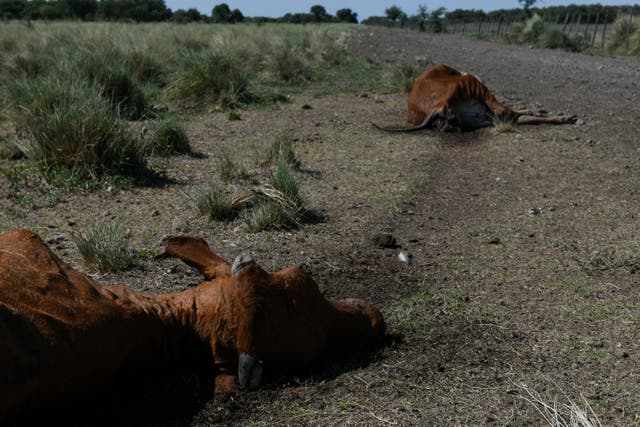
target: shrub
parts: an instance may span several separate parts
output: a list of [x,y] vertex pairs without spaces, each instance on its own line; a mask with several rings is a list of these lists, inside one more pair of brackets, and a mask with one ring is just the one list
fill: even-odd
[[147,152],[165,157],[175,153],[190,153],[191,151],[189,140],[182,126],[174,120],[164,120],[159,126],[146,144],[145,148]]
[[638,29],[638,26],[635,21],[629,19],[629,16],[621,15],[613,24],[613,30],[611,34],[608,45],[610,49],[626,48],[627,44],[627,40],[629,40]]
[[583,37],[579,35],[572,37],[562,32],[560,29],[555,28],[545,31],[542,35],[538,43],[540,47],[552,49],[561,49],[573,52],[580,52],[587,48],[588,44]]
[[520,41],[526,43],[536,43],[542,34],[544,30],[544,23],[541,18],[538,14],[534,14],[531,18],[527,19],[522,30],[520,37]]
[[133,251],[129,247],[129,241],[127,236],[121,223],[116,222],[107,224],[97,224],[89,228],[85,234],[74,234],[72,237],[84,261],[88,266],[96,268],[101,271],[108,272],[122,271],[131,268],[136,264],[136,257]]
[[137,138],[132,137],[113,114],[109,101],[104,99],[92,85],[82,80],[67,81],[49,77],[32,79],[22,79],[11,85],[9,97],[14,106],[12,119],[23,136],[18,143],[22,151],[30,158],[37,162],[41,170],[45,173],[59,166],[65,167],[78,175],[95,177],[107,172],[126,175],[139,176],[148,170]]
[[276,165],[282,161],[286,163],[295,170],[299,170],[301,167],[301,162],[296,155],[293,148],[293,138],[288,132],[277,133],[273,142],[261,153],[259,153],[256,163],[259,166]]
[[182,68],[170,77],[169,94],[175,99],[197,103],[208,104],[219,102],[225,108],[232,106],[235,102],[246,102],[249,98],[248,90],[249,80],[241,64],[230,56],[209,52],[192,52],[185,57]]

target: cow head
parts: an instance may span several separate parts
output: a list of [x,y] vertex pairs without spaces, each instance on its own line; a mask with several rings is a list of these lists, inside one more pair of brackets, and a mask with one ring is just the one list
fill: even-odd
[[185,237],[169,238],[164,255],[176,257],[199,269],[208,280],[201,285],[203,292],[222,292],[223,307],[208,307],[203,303],[199,310],[203,313],[210,313],[211,320],[219,326],[212,329],[214,334],[226,328],[230,333],[226,343],[221,344],[219,335],[210,337],[215,355],[216,349],[225,348],[224,352],[237,359],[233,361],[221,361],[228,363],[237,362],[238,380],[241,387],[253,388],[259,386],[264,368],[293,369],[306,367],[324,354],[344,352],[368,345],[382,338],[385,332],[385,324],[380,312],[363,301],[354,299],[335,301],[324,298],[310,274],[299,268],[288,268],[272,274],[261,268],[249,254],[240,254],[231,266],[211,251],[203,239]]

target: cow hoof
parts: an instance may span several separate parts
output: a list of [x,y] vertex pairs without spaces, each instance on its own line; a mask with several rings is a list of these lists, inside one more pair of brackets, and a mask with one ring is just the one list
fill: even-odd
[[258,360],[252,356],[245,353],[241,353],[239,358],[238,371],[238,378],[240,387],[245,388],[253,389],[257,388],[260,384],[263,371],[262,361]]
[[232,273],[234,276],[244,269],[250,265],[255,264],[255,260],[251,255],[246,253],[243,253],[237,256],[232,265]]

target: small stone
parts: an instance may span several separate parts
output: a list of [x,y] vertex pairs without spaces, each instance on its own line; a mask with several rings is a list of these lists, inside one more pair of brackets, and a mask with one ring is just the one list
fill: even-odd
[[174,265],[167,269],[167,274],[174,274],[178,272],[179,267],[178,265]]
[[169,110],[168,106],[164,105],[155,105],[152,107],[152,111],[153,111],[156,113],[165,113],[169,111]]
[[534,207],[534,208],[529,209],[528,213],[532,215],[538,215],[542,213],[543,211],[543,209],[538,207]]
[[630,356],[631,355],[627,352],[626,351],[622,352],[621,356],[624,358],[629,358]]
[[300,107],[304,110],[308,110],[312,109],[312,106],[309,104],[305,104]]
[[160,215],[160,211],[156,209],[152,211],[151,214],[152,217],[156,217]]

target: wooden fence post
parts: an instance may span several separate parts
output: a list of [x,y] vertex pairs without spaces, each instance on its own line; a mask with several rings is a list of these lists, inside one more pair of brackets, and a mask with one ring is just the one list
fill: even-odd
[[609,12],[605,13],[603,28],[601,42],[601,48],[604,48],[605,43],[605,39],[607,28],[609,17]]
[[590,44],[592,47],[595,46],[596,36],[598,28],[600,14],[599,10],[596,15],[595,23],[592,40],[591,39],[591,44]]

